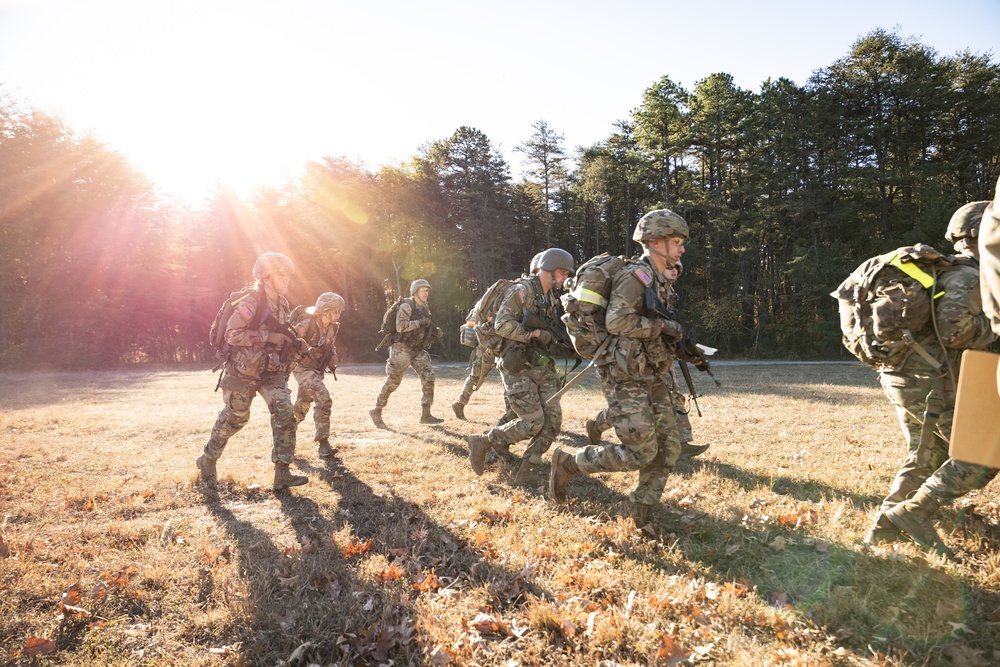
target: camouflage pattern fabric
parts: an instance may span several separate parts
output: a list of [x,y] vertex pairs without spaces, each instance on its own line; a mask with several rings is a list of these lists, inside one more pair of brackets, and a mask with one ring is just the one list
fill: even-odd
[[296,443],[296,424],[293,412],[287,374],[279,373],[267,373],[260,379],[248,380],[229,375],[223,378],[222,382],[224,406],[212,430],[211,436],[203,451],[207,458],[214,460],[220,457],[230,437],[242,429],[250,418],[250,405],[255,395],[260,394],[269,409],[272,437],[271,462],[291,463],[294,456]]
[[[226,368],[234,370],[241,376],[248,378],[259,378],[267,372],[287,372],[289,366],[280,362],[280,350],[276,345],[267,343],[268,328],[262,323],[259,329],[250,329],[249,324],[254,318],[257,308],[257,300],[251,297],[240,302],[234,310],[226,326],[225,337],[227,343],[232,346],[232,354]],[[271,314],[280,323],[286,322],[290,311],[288,302],[283,295],[275,299],[267,298],[266,305],[268,312],[258,319],[262,322]]]
[[621,443],[585,447],[577,451],[574,460],[582,473],[640,471],[638,484],[629,497],[631,502],[649,505],[658,505],[666,482],[681,451],[681,447],[670,389],[662,379],[627,381],[615,378],[606,366],[598,369],[601,386],[609,405],[607,413]]
[[415,299],[411,297],[403,299],[397,311],[395,324],[396,332],[393,343],[400,343],[416,348],[425,337],[425,325],[420,321],[431,318],[431,312],[428,304],[417,305]]
[[[676,367],[672,367],[670,373],[672,402],[674,407],[680,443],[682,447],[693,442],[693,431],[687,404],[688,400],[686,395],[682,390],[677,380]],[[600,431],[607,431],[613,427],[607,407],[595,415],[595,422]]]
[[[954,411],[955,389],[952,376],[945,367],[938,371],[916,353],[911,353],[901,367],[894,372],[880,371],[880,382],[886,395],[895,408],[908,452],[890,487],[890,491],[881,504],[882,511],[890,509],[916,491],[948,458],[948,448]],[[960,255],[961,265],[943,274],[937,283],[946,293],[935,302],[935,314],[943,348],[932,331],[914,335],[927,351],[941,361],[947,360],[953,370],[958,371],[961,352],[965,349],[985,349],[994,339],[988,320],[982,310],[978,271],[974,259]],[[925,445],[920,445],[923,422],[923,414],[927,408],[940,414],[932,439]],[[965,473],[953,476],[950,472],[939,483],[956,478],[965,479]]]
[[531,332],[520,324],[527,309],[550,321],[556,321],[556,300],[550,295],[545,295],[537,275],[523,277],[509,288],[502,297],[494,323],[495,331],[505,339],[500,368],[506,400],[517,416],[512,421],[490,429],[485,435],[493,445],[509,445],[531,437],[531,443],[523,456],[534,463],[540,463],[542,454],[547,451],[561,430],[562,413],[560,404],[545,405],[546,400],[557,392],[561,385],[553,360],[542,348],[530,342]]
[[386,365],[387,377],[381,389],[375,405],[380,409],[387,405],[389,397],[400,385],[405,372],[411,365],[419,377],[422,387],[421,405],[430,407],[433,403],[435,376],[429,353],[425,350],[419,349],[414,349],[404,343],[393,343],[390,348],[390,353]]
[[949,503],[973,490],[985,487],[998,474],[999,470],[971,463],[949,459],[934,472],[923,485],[923,489],[930,493],[942,506]]
[[657,317],[645,309],[645,293],[647,286],[653,287],[662,303],[668,303],[670,283],[657,273],[645,259],[631,263],[614,276],[606,317],[608,332],[616,337],[612,346],[611,362],[597,367],[602,388],[608,403],[608,415],[621,443],[585,447],[577,451],[574,461],[583,473],[639,471],[639,483],[630,496],[630,502],[648,505],[658,505],[666,480],[680,454],[681,448],[674,405],[671,396],[673,382],[670,378],[674,351],[658,334]]
[[558,401],[548,406],[545,402],[561,388],[561,381],[553,366],[534,367],[529,364],[521,372],[513,373],[501,369],[501,378],[504,386],[505,396],[517,417],[502,425],[491,428],[486,435],[492,445],[510,445],[530,438],[531,442],[522,456],[534,463],[541,463],[543,454],[547,451],[561,430],[562,418],[561,406]]
[[298,384],[296,399],[293,407],[296,424],[304,420],[308,413],[310,405],[314,402],[313,417],[315,428],[315,440],[319,441],[329,438],[332,407],[332,398],[323,380],[323,372],[309,368],[300,368],[294,371],[294,376]]
[[981,260],[981,291],[984,309],[990,319],[993,331],[1000,336],[1000,179],[998,179],[996,193],[994,200],[984,213],[980,225],[978,240]]
[[457,402],[463,405],[467,405],[472,395],[485,377],[496,367],[496,361],[494,356],[485,352],[481,346],[478,346],[471,351],[468,374]]

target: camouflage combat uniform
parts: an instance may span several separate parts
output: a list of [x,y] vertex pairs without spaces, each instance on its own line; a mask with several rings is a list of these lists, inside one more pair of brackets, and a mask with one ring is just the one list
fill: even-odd
[[303,421],[307,415],[311,404],[315,402],[313,417],[315,428],[315,441],[320,442],[329,439],[332,407],[332,401],[329,391],[324,382],[324,376],[327,368],[337,366],[335,340],[340,327],[339,322],[333,322],[323,331],[320,326],[320,313],[309,314],[303,311],[303,315],[291,323],[299,332],[301,336],[310,346],[309,352],[297,356],[290,368],[298,384],[298,389],[294,409],[296,423]]
[[[677,421],[677,428],[682,450],[693,442],[693,431],[688,409],[688,397],[682,390],[677,377],[677,370],[675,366],[671,366],[669,375],[670,383],[670,391]],[[597,413],[594,419],[594,428],[601,432],[607,431],[613,427],[609,414],[609,409],[605,408]]]
[[[880,382],[886,395],[895,407],[900,425],[908,448],[908,453],[891,486],[889,495],[883,500],[881,508],[885,512],[914,492],[948,457],[948,449],[955,404],[955,387],[946,365],[957,371],[962,351],[966,349],[984,349],[993,341],[993,335],[981,306],[978,263],[974,257],[959,254],[956,267],[938,276],[937,288],[945,293],[935,301],[935,316],[943,350],[930,324],[914,336],[927,352],[940,361],[948,360],[941,370],[935,369],[917,353],[912,352],[898,369],[880,371]],[[925,438],[929,443],[921,447],[924,413],[929,406],[930,412],[939,414],[933,438]]]
[[465,381],[460,395],[457,400],[457,403],[463,406],[467,405],[472,395],[481,385],[487,375],[496,368],[496,359],[490,354],[486,352],[482,346],[477,346],[472,350],[468,370],[468,375]]
[[530,339],[531,331],[520,325],[526,311],[530,311],[550,322],[555,321],[555,299],[544,294],[538,275],[523,278],[509,288],[502,298],[495,320],[495,330],[505,341],[499,366],[506,399],[516,416],[513,420],[490,429],[485,435],[491,445],[505,447],[523,440],[532,439],[522,458],[531,465],[525,468],[526,473],[534,466],[541,464],[543,455],[560,432],[562,420],[562,410],[558,401],[547,405],[546,401],[561,388],[561,379],[555,368],[555,361],[548,352]]
[[622,444],[589,445],[577,451],[574,458],[579,471],[586,474],[639,470],[639,483],[629,497],[631,503],[648,507],[658,506],[667,479],[681,451],[681,445],[672,393],[674,385],[670,375],[674,357],[673,346],[668,345],[653,322],[661,319],[646,309],[644,296],[647,288],[654,289],[662,303],[668,303],[669,285],[645,259],[631,262],[614,276],[606,316],[608,332],[616,338],[598,367],[601,386],[608,403],[607,414]]
[[376,409],[380,410],[387,405],[389,397],[399,386],[406,370],[412,366],[420,378],[422,389],[421,407],[428,408],[433,404],[435,377],[429,353],[422,344],[427,338],[427,328],[430,324],[431,313],[428,304],[417,305],[413,297],[402,299],[396,315],[396,330],[386,365],[387,376],[376,401]]
[[[246,298],[239,303],[226,325],[225,339],[232,347],[232,354],[225,368],[220,386],[223,390],[224,407],[214,424],[210,438],[204,449],[204,457],[214,461],[220,457],[230,437],[243,428],[249,419],[251,402],[256,394],[260,394],[267,404],[271,417],[272,440],[271,461],[287,464],[292,461],[296,445],[295,428],[296,424],[288,385],[289,367],[287,363],[281,363],[279,350],[274,344],[268,343],[267,314],[256,319],[264,323],[259,330],[248,328],[249,323],[255,319],[258,299]],[[266,307],[279,323],[287,322],[290,306],[283,295],[274,300],[266,298]]]

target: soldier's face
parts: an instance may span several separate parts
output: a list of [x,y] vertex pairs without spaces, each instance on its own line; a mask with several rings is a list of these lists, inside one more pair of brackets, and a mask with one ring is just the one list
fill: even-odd
[[282,296],[286,294],[289,288],[291,277],[290,275],[282,274],[272,274],[269,278],[270,283],[272,288],[277,294]]
[[416,299],[422,303],[427,303],[429,296],[430,288],[426,287],[421,287],[417,289],[414,295]]
[[327,327],[334,323],[338,322],[341,316],[341,311],[324,311],[320,317],[320,323],[323,328]]
[[664,274],[668,280],[672,281],[676,281],[678,276],[678,271],[676,266],[672,266],[665,269]]
[[554,282],[557,288],[562,288],[565,282],[569,276],[569,272],[564,269],[558,268],[553,271]]
[[667,238],[666,243],[666,254],[671,259],[673,264],[680,260],[685,251],[686,238],[678,236]]

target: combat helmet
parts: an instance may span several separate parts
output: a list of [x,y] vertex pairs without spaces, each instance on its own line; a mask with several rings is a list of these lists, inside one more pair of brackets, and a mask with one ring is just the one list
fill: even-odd
[[539,270],[552,271],[559,269],[563,269],[571,273],[574,271],[574,260],[572,255],[567,251],[560,248],[549,248],[536,257],[538,257],[537,267]]
[[544,251],[539,251],[531,260],[529,267],[529,276],[537,273],[539,269],[538,263]]
[[319,296],[314,307],[314,311],[320,313],[327,311],[331,311],[342,312],[345,307],[345,300],[338,294],[331,292],[326,292]]
[[410,294],[411,296],[415,294],[419,288],[424,287],[430,288],[431,286],[427,280],[423,279],[416,279],[411,283],[410,288]]
[[685,238],[689,237],[689,228],[685,220],[679,215],[668,209],[659,209],[648,212],[640,219],[635,228],[632,239],[645,244],[654,239],[678,236]]
[[945,237],[948,241],[954,243],[961,239],[978,239],[979,227],[983,214],[990,201],[975,201],[967,204],[959,208],[950,219]]
[[294,266],[290,258],[285,255],[274,252],[266,252],[256,259],[252,272],[253,277],[257,280],[264,280],[271,275],[277,274],[291,276],[294,272]]

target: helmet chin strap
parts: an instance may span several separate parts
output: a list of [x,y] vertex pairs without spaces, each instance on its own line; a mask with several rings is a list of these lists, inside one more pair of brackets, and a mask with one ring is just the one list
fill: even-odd
[[645,247],[645,251],[648,256],[656,256],[661,258],[665,260],[666,265],[664,269],[673,267],[676,264],[670,257],[667,253],[656,250],[651,246],[648,245]]

